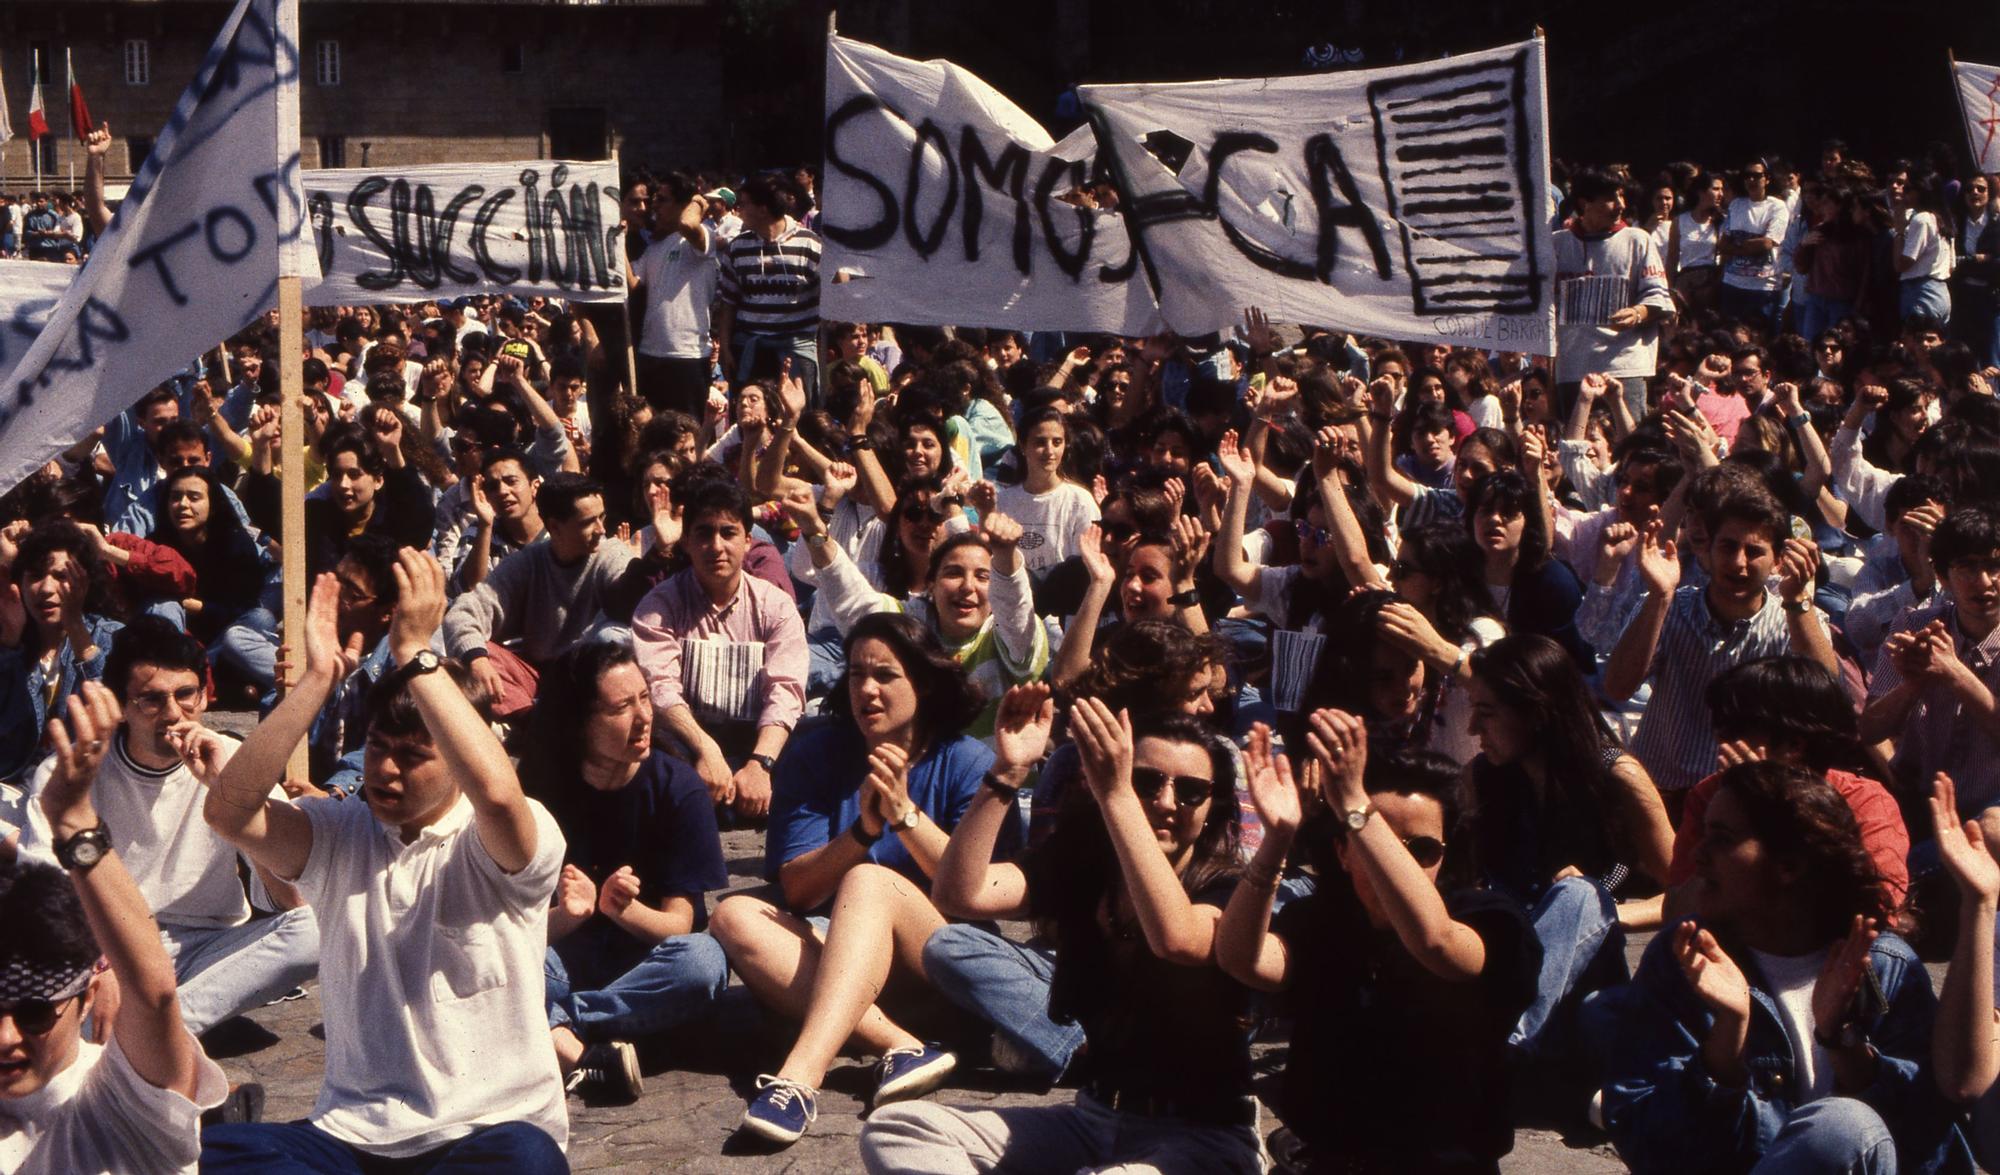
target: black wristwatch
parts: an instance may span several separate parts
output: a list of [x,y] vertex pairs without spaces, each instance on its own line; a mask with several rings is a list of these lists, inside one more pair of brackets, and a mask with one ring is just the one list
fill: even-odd
[[95,827],[82,830],[54,842],[53,851],[58,862],[66,871],[87,872],[96,866],[112,848],[108,828],[101,820]]
[[1167,602],[1177,608],[1197,607],[1200,602],[1200,596],[1197,589],[1192,588],[1170,596]]
[[768,774],[774,770],[775,758],[771,755],[760,753],[753,753],[747,756],[747,761],[756,763],[762,767]]
[[862,825],[861,821],[858,819],[850,825],[848,832],[863,848],[871,848],[882,839],[882,832],[869,834]]
[[988,771],[981,780],[984,787],[991,790],[1003,798],[1010,801],[1016,798],[1020,790],[1020,786],[1006,783],[998,778],[992,771]]
[[389,692],[392,694],[400,690],[416,677],[436,671],[442,667],[442,659],[430,649],[423,649],[413,656],[410,661],[396,670]]
[[872,450],[876,447],[872,437],[862,434],[850,434],[850,448],[859,451]]

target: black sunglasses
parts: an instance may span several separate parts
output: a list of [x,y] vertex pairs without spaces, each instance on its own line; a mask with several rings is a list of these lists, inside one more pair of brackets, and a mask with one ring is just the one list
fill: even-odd
[[1197,806],[1210,797],[1215,785],[1211,779],[1192,776],[1170,776],[1164,771],[1155,768],[1133,767],[1132,780],[1135,793],[1145,802],[1154,802],[1171,779],[1176,806],[1184,810]]
[[1420,867],[1427,868],[1433,867],[1442,861],[1446,847],[1444,841],[1428,836],[1418,836],[1403,839],[1403,843],[1413,859]]
[[1131,524],[1099,521],[1098,526],[1103,537],[1114,542],[1123,542],[1132,537],[1136,532],[1136,527]]
[[1412,563],[1399,558],[1393,561],[1389,566],[1388,579],[1394,580],[1420,573],[1420,569]]
[[27,1035],[40,1036],[48,1034],[52,1030],[71,1002],[80,996],[74,995],[56,1001],[42,1000],[25,1000],[8,1003],[0,1003],[0,1016],[11,1016],[19,1030]]

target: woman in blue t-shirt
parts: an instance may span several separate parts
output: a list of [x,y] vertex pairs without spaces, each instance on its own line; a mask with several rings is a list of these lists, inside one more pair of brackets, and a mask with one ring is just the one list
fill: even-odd
[[846,671],[827,701],[835,720],[794,736],[775,772],[766,875],[778,885],[783,905],[748,895],[733,896],[717,908],[710,928],[746,985],[765,1007],[802,1022],[799,1036],[777,1073],[760,1076],[741,1129],[775,1144],[796,1142],[816,1114],[817,1088],[845,1042],[856,1038],[881,1055],[874,1105],[919,1096],[940,1084],[957,1064],[952,1054],[927,1044],[889,1018],[875,1001],[894,970],[920,976],[923,943],[946,922],[926,893],[949,836],[993,761],[992,751],[961,732],[981,709],[981,696],[927,625],[903,614],[875,613],[857,621],[846,642]]

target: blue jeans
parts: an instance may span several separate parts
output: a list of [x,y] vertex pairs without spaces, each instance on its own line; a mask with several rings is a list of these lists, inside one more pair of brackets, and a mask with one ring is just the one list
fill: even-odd
[[1211,1126],[1169,1117],[1149,1117],[1115,1111],[1081,1093],[1072,1105],[1019,1106],[990,1109],[959,1109],[931,1101],[902,1102],[872,1113],[860,1133],[860,1158],[869,1175],[910,1172],[1201,1172],[1216,1175],[1249,1175],[1267,1169],[1255,1116],[1243,1126]]
[[259,607],[246,612],[218,637],[213,652],[216,661],[229,664],[245,678],[268,693],[275,689],[277,651],[280,637],[277,617],[267,609]]
[[1719,286],[1718,309],[1724,317],[1749,322],[1760,327],[1769,334],[1775,328],[1779,297],[1777,290],[1756,290],[1739,288],[1725,283]]
[[517,1121],[480,1128],[454,1142],[422,1154],[399,1159],[373,1155],[336,1139],[304,1121],[284,1124],[268,1123],[215,1125],[204,1130],[200,1169],[205,1173],[245,1173],[249,1175],[438,1175],[455,1172],[489,1172],[495,1175],[566,1175],[571,1167],[553,1138],[537,1127]]
[[837,628],[830,627],[807,633],[809,664],[806,693],[810,697],[819,697],[830,693],[836,686],[845,667],[844,654],[844,641]]
[[[621,968],[605,947],[588,939],[572,943],[567,939],[548,949],[545,958],[546,996],[550,1026],[566,1025],[583,1041],[626,1040],[666,1030],[697,1016],[722,994],[728,982],[728,964],[720,944],[705,932],[671,936],[644,953],[636,963]],[[577,991],[582,984],[599,985]]]
[[1041,1061],[1050,1082],[1060,1078],[1085,1038],[1082,1028],[1077,1024],[1059,1025],[1048,1016],[1048,999],[1054,964],[1053,953],[1021,945],[974,924],[953,923],[934,931],[923,947],[924,969],[931,983],[956,1005],[979,1016]]
[[1902,280],[1898,288],[1898,310],[1900,319],[1907,320],[1915,314],[1930,315],[1941,327],[1950,323],[1952,309],[1949,290],[1944,281],[1933,278]]
[[733,340],[737,355],[734,367],[734,383],[738,385],[751,381],[759,372],[776,379],[779,361],[785,357],[791,358],[791,373],[803,384],[808,410],[820,407],[818,376],[818,342],[816,332],[793,335],[767,335],[738,333]]
[[1613,899],[1602,887],[1583,877],[1570,877],[1551,885],[1529,911],[1543,955],[1535,999],[1522,1015],[1508,1043],[1523,1059],[1556,1060],[1566,1054],[1577,1000],[1600,987],[1630,979],[1624,956],[1625,937]]
[[1797,1108],[1751,1170],[1754,1175],[1822,1175],[1835,1172],[1862,1175],[1893,1175],[1897,1170],[1897,1151],[1890,1130],[1878,1113],[1861,1100],[1845,1097],[1827,1097]]
[[160,933],[176,968],[183,1018],[190,1032],[198,1036],[228,1018],[261,1006],[316,976],[320,949],[319,930],[311,908],[302,906],[265,919],[255,919],[233,928],[186,927],[163,923]]

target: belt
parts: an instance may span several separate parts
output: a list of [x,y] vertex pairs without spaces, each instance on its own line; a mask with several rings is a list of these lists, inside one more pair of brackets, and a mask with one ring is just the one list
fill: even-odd
[[1124,1090],[1108,1083],[1093,1081],[1081,1087],[1082,1094],[1114,1112],[1146,1118],[1177,1119],[1204,1125],[1234,1127],[1255,1127],[1259,1118],[1259,1108],[1255,1098],[1247,1095],[1206,1099],[1179,1099],[1153,1094]]

